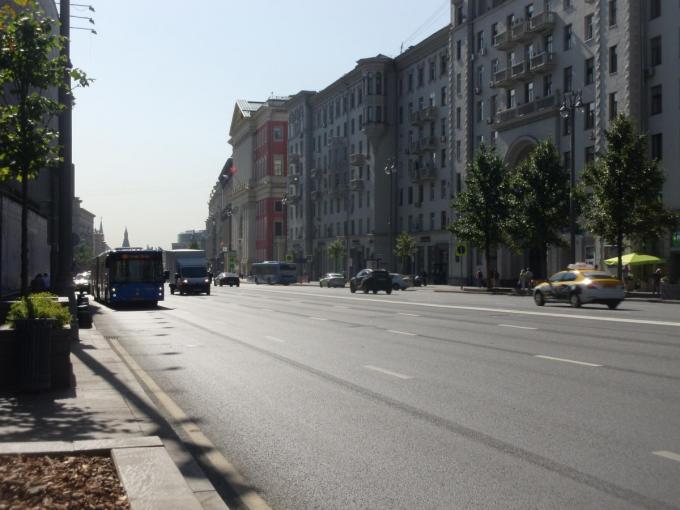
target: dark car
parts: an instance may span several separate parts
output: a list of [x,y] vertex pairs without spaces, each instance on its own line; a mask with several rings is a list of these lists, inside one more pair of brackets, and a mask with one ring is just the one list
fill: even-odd
[[392,278],[389,272],[383,269],[363,269],[354,277],[350,281],[350,290],[353,294],[358,290],[360,290],[367,294],[371,290],[374,294],[381,290],[386,292],[387,294],[391,294],[392,290]]
[[220,272],[214,279],[214,285],[218,286],[229,285],[230,287],[234,286],[240,287],[240,280],[238,275],[234,273]]

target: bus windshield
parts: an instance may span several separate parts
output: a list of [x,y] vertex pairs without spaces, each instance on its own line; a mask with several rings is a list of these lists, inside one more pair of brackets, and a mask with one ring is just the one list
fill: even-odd
[[162,280],[162,263],[159,257],[158,259],[115,259],[111,260],[110,271],[110,280],[121,283],[130,282],[153,282]]

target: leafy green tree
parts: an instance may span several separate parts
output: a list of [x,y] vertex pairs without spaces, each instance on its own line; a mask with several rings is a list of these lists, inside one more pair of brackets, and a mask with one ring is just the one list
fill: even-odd
[[403,232],[396,238],[394,251],[395,255],[401,258],[404,272],[410,272],[406,265],[406,259],[413,256],[417,250],[415,238],[407,232]]
[[56,89],[63,86],[70,95],[72,91],[72,80],[76,85],[85,86],[90,82],[81,71],[71,68],[66,55],[61,54],[64,39],[55,33],[54,22],[45,15],[34,2],[30,2],[25,9],[15,16],[11,11],[0,11],[0,180],[13,179],[21,184],[21,291],[24,296],[28,291],[28,238],[27,234],[28,202],[28,184],[43,168],[53,168],[60,163],[57,131],[54,127],[54,117],[63,110],[63,106],[52,98]]
[[487,285],[490,289],[493,280],[491,272],[492,268],[492,255],[504,239],[504,229],[508,216],[507,191],[507,174],[505,165],[492,148],[482,144],[467,168],[464,190],[458,194],[452,202],[452,206],[459,216],[447,227],[458,239],[466,241],[472,246],[484,250],[487,272]]
[[80,272],[88,270],[91,268],[92,260],[93,256],[91,247],[86,244],[82,243],[75,247],[74,254],[74,266],[75,272]]
[[188,249],[198,249],[200,248],[198,242],[194,239],[193,238],[189,244]]
[[560,154],[551,140],[545,140],[534,147],[529,156],[510,172],[508,178],[508,217],[506,225],[506,243],[516,251],[527,250],[536,255],[540,265],[533,270],[536,275],[545,275],[547,270],[547,250],[549,246],[561,246],[565,244],[560,231],[569,227],[569,188],[570,174],[562,164]]
[[665,178],[662,170],[656,161],[648,158],[647,137],[639,134],[628,117],[620,115],[612,122],[610,129],[606,131],[607,151],[593,164],[586,168],[582,176],[583,213],[586,225],[589,230],[617,248],[618,264],[618,277],[621,278],[622,268],[621,258],[625,247],[624,240],[643,241],[658,238],[679,222],[677,215],[664,207],[661,195]]
[[328,253],[330,257],[334,262],[334,266],[336,271],[338,271],[338,261],[344,256],[345,252],[345,248],[343,243],[340,239],[336,239],[330,243],[327,248]]

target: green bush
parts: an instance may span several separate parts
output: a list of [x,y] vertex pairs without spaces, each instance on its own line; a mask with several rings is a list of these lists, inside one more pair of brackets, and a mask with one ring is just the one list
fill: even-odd
[[55,319],[58,328],[60,328],[71,323],[71,315],[66,307],[62,306],[58,301],[57,296],[48,292],[33,293],[27,297],[22,297],[21,300],[12,304],[7,316],[7,321],[11,327],[15,327],[15,321],[35,318],[42,319]]

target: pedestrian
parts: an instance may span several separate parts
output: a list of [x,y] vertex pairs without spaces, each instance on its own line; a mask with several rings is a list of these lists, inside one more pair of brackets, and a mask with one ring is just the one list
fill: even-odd
[[660,295],[660,286],[662,275],[662,271],[660,267],[657,267],[653,275],[653,294],[656,295]]
[[523,293],[526,287],[526,269],[522,268],[520,271],[517,285],[519,289],[520,289]]
[[428,275],[426,271],[424,269],[421,274],[422,278],[422,282],[423,286],[427,286],[427,279]]
[[530,268],[528,266],[526,269],[525,276],[526,284],[528,289],[534,288],[533,287],[533,276],[534,276]]
[[42,292],[46,290],[45,287],[45,283],[42,274],[38,273],[31,282],[30,285],[31,292]]
[[483,287],[484,282],[483,273],[481,269],[482,268],[478,268],[476,275],[477,283],[479,288]]
[[625,285],[629,278],[630,271],[630,267],[629,265],[625,265],[622,270],[622,277],[624,284]]

